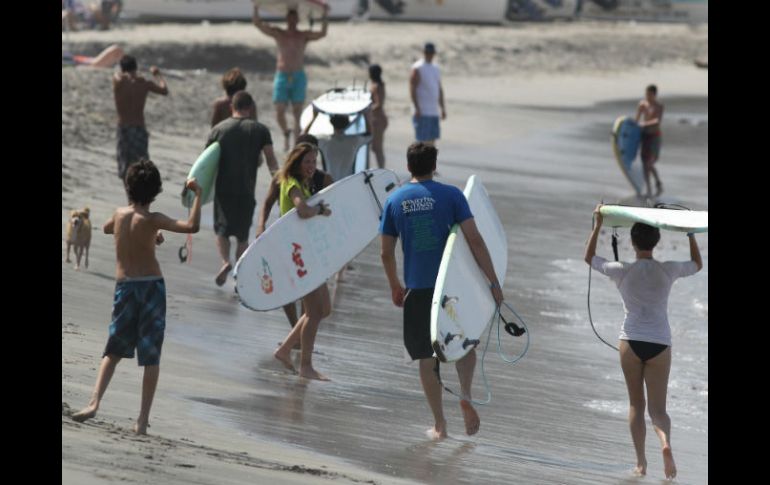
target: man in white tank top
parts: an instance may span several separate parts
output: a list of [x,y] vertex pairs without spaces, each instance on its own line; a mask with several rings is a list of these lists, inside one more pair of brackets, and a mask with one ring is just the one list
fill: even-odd
[[416,141],[424,142],[430,144],[435,144],[435,140],[440,138],[439,114],[442,120],[446,118],[443,91],[440,80],[440,69],[432,62],[436,51],[433,43],[427,42],[424,47],[424,58],[412,64],[410,79],[410,94],[414,108],[413,123],[415,131]]

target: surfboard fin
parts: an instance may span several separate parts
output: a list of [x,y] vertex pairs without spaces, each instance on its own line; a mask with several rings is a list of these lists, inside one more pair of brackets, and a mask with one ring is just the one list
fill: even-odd
[[467,347],[472,345],[474,348],[479,345],[480,341],[479,339],[470,339],[466,338],[463,343],[462,345],[463,349],[466,349]]
[[453,340],[457,337],[460,337],[460,335],[456,335],[448,332],[444,339],[444,345],[447,345]]

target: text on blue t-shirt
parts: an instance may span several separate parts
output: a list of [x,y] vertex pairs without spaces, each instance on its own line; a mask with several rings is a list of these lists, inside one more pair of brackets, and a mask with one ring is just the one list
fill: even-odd
[[401,238],[404,255],[404,277],[406,287],[411,289],[434,288],[446,242],[452,226],[473,217],[464,194],[456,187],[429,180],[421,182],[405,184],[388,198],[384,208],[379,233]]

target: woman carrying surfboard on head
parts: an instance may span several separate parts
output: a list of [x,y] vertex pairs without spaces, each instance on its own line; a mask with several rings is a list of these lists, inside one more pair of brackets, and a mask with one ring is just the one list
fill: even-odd
[[[320,215],[331,216],[331,210],[323,201],[312,207],[306,204],[305,200],[311,196],[310,186],[316,169],[318,148],[309,143],[299,143],[292,149],[278,175],[280,182],[280,211],[282,216],[294,208],[301,219],[305,219]],[[288,335],[274,353],[274,357],[283,363],[286,368],[296,372],[290,358],[290,350],[299,341],[301,346],[301,351],[299,375],[306,378],[327,381],[329,378],[317,372],[312,365],[312,356],[316,334],[321,320],[331,314],[331,303],[328,289],[325,282],[303,298],[304,312]],[[293,254],[298,273],[302,271],[303,264],[300,251]]]
[[671,422],[666,410],[666,401],[669,373],[671,365],[671,332],[667,314],[668,297],[674,281],[678,278],[693,275],[703,267],[698,246],[693,233],[688,233],[690,253],[690,261],[682,262],[669,261],[659,262],[653,258],[653,250],[660,238],[659,228],[636,222],[631,229],[631,241],[636,254],[636,262],[610,262],[595,254],[598,236],[603,222],[603,216],[600,203],[594,210],[595,225],[586,247],[584,259],[592,268],[609,277],[618,287],[623,301],[625,316],[619,338],[620,361],[627,387],[629,398],[629,425],[638,461],[633,473],[639,476],[646,475],[647,462],[645,455],[645,385],[647,389],[647,408],[655,431],[661,443],[666,478],[674,478],[677,472],[670,444]]

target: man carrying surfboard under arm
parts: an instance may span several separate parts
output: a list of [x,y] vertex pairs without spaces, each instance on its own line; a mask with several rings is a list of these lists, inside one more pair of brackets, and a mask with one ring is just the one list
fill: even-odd
[[[384,207],[380,228],[382,244],[381,257],[391,290],[392,300],[396,306],[403,307],[404,344],[411,358],[419,361],[421,382],[436,424],[427,432],[430,439],[441,439],[447,437],[446,421],[443,414],[442,387],[434,370],[436,363],[431,345],[430,323],[432,298],[446,241],[454,224],[459,224],[477,263],[490,282],[490,290],[497,305],[501,304],[504,298],[486,245],[478,230],[466,198],[458,188],[436,182],[432,178],[436,169],[437,149],[428,143],[416,142],[407,149],[407,163],[412,179],[389,197]],[[481,425],[479,417],[471,403],[471,387],[476,361],[475,349],[455,363],[462,392],[461,404],[467,435],[474,435]],[[397,274],[395,248],[398,237],[401,237],[404,256],[404,274],[406,289],[401,285]]]
[[[639,125],[642,129],[640,154],[644,169],[644,175],[647,188],[647,197],[651,199],[652,195],[650,180],[650,173],[654,176],[656,184],[656,197],[662,193],[662,184],[657,171],[654,166],[659,157],[661,142],[661,132],[660,128],[662,120],[664,106],[657,99],[657,88],[654,84],[646,87],[645,99],[640,101],[637,109],[636,120]],[[639,121],[643,114],[645,121]]]
[[212,128],[206,146],[218,141],[221,148],[221,153],[217,173],[214,200],[214,227],[217,237],[217,244],[222,260],[222,266],[215,278],[215,283],[219,286],[223,285],[232,267],[230,260],[230,236],[235,236],[237,243],[235,258],[236,262],[248,246],[248,235],[256,204],[255,195],[257,172],[260,162],[260,154],[264,153],[271,175],[277,173],[278,165],[273,151],[271,135],[267,127],[257,121],[256,105],[251,95],[244,91],[239,91],[232,97],[232,117],[226,119]]
[[297,29],[299,17],[296,10],[289,10],[286,17],[287,23],[287,29],[283,29],[266,25],[259,16],[259,6],[255,3],[253,13],[253,23],[261,32],[275,39],[278,49],[276,60],[276,72],[273,89],[273,100],[276,110],[276,119],[284,135],[284,151],[288,151],[290,146],[290,137],[291,131],[288,127],[286,117],[287,103],[291,103],[294,120],[293,128],[295,139],[300,135],[300,119],[305,99],[307,80],[304,70],[304,56],[307,43],[325,37],[327,33],[328,21],[327,16],[328,6],[324,4],[324,14],[322,20],[322,28],[320,32],[302,31]]

